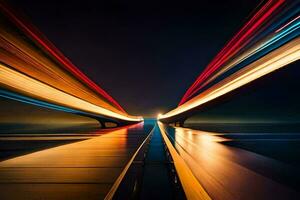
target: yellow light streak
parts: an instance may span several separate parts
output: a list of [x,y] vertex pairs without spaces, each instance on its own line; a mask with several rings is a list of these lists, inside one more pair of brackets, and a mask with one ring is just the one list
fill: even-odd
[[100,106],[117,113],[124,114],[124,113],[108,103],[108,102],[89,88],[87,87],[67,72],[63,70],[59,64],[52,60],[50,56],[45,56],[45,53],[38,48],[34,46],[26,40],[26,41],[16,33],[12,31],[8,32],[0,23],[0,61],[21,72],[42,82],[46,83],[51,86],[72,95],[85,100],[93,104]]
[[187,199],[191,200],[195,199],[202,200],[210,200],[211,198],[199,182],[189,167],[184,160],[178,153],[168,138],[162,123],[158,122],[158,125],[160,129],[163,138],[166,144],[174,162],[174,164],[183,188],[186,195]]
[[159,117],[159,119],[164,119],[169,118],[175,116],[199,106],[225,94],[238,88],[259,78],[274,71],[287,65],[299,59],[300,59],[300,37],[290,42],[275,50],[267,55],[256,61],[246,67],[231,75],[195,97],[178,107]]
[[55,88],[45,84],[39,81],[25,75],[11,69],[0,63],[0,85],[21,94],[35,98],[44,101],[52,103],[74,109],[79,110],[98,115],[103,115],[109,117],[115,118],[128,121],[137,121],[135,122],[141,121],[142,117],[136,117],[128,115],[123,115],[93,104],[77,97],[73,96]]
[[269,40],[274,37],[275,34],[273,34],[264,39],[254,46],[246,51],[236,58],[235,58],[223,67],[217,72],[213,75],[206,81],[202,84],[207,84],[214,80],[219,76],[232,68],[245,60],[256,53],[263,45],[263,44]]
[[162,115],[160,112],[157,116],[157,119],[159,119]]
[[139,147],[135,152],[119,176],[112,186],[110,190],[105,197],[104,200],[109,200],[113,199],[114,195],[122,181],[131,165],[135,158],[139,152],[140,150],[148,140],[153,133],[155,129],[155,125]]

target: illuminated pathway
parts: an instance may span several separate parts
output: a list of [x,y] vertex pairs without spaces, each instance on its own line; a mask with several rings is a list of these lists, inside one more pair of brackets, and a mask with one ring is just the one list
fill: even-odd
[[[229,141],[231,139],[224,139],[221,134],[194,130],[185,128],[177,128],[166,126],[159,124],[162,131],[167,135],[178,155],[182,158],[198,181],[207,192],[212,199],[221,200],[226,200],[239,199],[243,200],[247,199],[251,200],[256,199],[298,199],[300,195],[296,191],[274,180],[275,179],[283,180],[283,174],[290,172],[290,174],[298,170],[273,159],[238,148],[228,146],[220,143],[221,142]],[[289,177],[296,179],[296,174]]]
[[103,199],[110,190],[113,184],[119,176],[134,153],[152,130],[153,125],[149,124],[145,125],[141,124],[137,124],[130,127],[105,132],[99,131],[100,135],[93,138],[40,151],[0,162],[0,200],[9,199]]
[[[119,129],[77,134],[45,134],[45,136],[32,133],[30,137],[20,134],[0,136],[0,140],[60,140],[83,140],[13,158],[0,162],[0,199],[100,199],[126,199],[134,193],[143,196],[143,199],[151,199],[152,195],[157,199],[163,199],[170,194],[170,190],[172,175],[168,179],[166,171],[167,167],[164,149],[163,138],[172,158],[178,175],[175,179],[177,183],[181,184],[187,199],[220,200],[259,199],[298,199],[299,195],[294,189],[299,187],[297,183],[300,179],[296,169],[291,166],[271,158],[235,147],[225,145],[224,142],[237,141],[231,134],[222,134],[168,126],[159,123],[159,127],[154,128],[154,123],[146,121],[145,124],[139,124]],[[286,180],[295,180],[294,185],[286,184]],[[163,195],[159,195],[162,188],[168,188]],[[249,136],[238,136],[250,140]],[[300,136],[295,133],[293,137],[300,138]],[[271,139],[270,134],[264,137]],[[140,172],[142,180],[137,176]],[[119,195],[115,198],[116,191]],[[156,192],[151,194],[151,190]],[[182,195],[180,199],[185,199]]]
[[[102,130],[89,133],[51,134],[1,134],[0,144],[5,144],[14,150],[0,157],[0,200],[22,199],[73,199],[131,199],[132,195],[145,199],[173,199],[174,195],[177,199],[224,200],[299,199],[299,189],[300,173],[293,166],[256,152],[258,148],[251,151],[226,134],[220,134],[170,126],[184,125],[184,121],[208,103],[222,98],[255,81],[300,59],[300,2],[291,0],[267,0],[233,38],[225,46],[207,66],[186,92],[176,108],[158,116],[158,127],[155,122],[143,122],[143,117],[129,115],[117,101],[84,74],[30,23],[13,11],[4,3],[0,2],[0,97],[6,98],[38,106],[93,118],[99,121],[101,128],[120,127],[115,129]],[[35,146],[16,153],[13,148],[23,148],[28,144]],[[292,136],[294,142],[300,139],[299,133]],[[284,140],[287,135],[282,134],[280,140]],[[37,142],[42,145],[33,144]]]

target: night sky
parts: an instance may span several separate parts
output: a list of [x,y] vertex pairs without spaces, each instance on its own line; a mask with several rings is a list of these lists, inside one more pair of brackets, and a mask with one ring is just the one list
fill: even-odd
[[246,21],[261,1],[255,0],[231,1],[182,1],[178,2],[172,1],[162,3],[162,1],[80,1],[45,0],[41,1],[31,0],[10,0],[12,5],[23,12],[77,67],[103,88],[121,104],[128,113],[147,116],[155,116],[160,112],[165,112],[175,107],[186,90],[209,62]]

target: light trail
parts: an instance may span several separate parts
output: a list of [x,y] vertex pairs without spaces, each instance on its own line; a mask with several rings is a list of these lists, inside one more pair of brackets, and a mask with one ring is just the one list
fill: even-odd
[[176,116],[190,110],[219,97],[263,76],[292,62],[299,59],[298,44],[299,43],[300,29],[300,2],[295,2],[287,0],[268,0],[241,29],[225,46],[208,65],[199,76],[196,80],[186,92],[179,103],[178,107],[158,117],[158,119],[164,119]]
[[0,31],[0,96],[27,103],[48,108],[97,118],[98,117],[113,118],[113,120],[120,120],[132,122],[143,121],[142,117],[128,115],[118,103],[101,88],[93,82],[75,66],[41,33],[31,24],[15,13],[11,8],[1,1],[0,4],[0,16],[1,14]]
[[174,162],[175,167],[177,172],[183,188],[185,192],[187,199],[191,200],[195,199],[204,200],[210,200],[212,199],[207,192],[199,182],[187,164],[174,147],[171,142],[168,138],[167,134],[168,134],[165,130],[164,125],[159,122],[158,121],[158,125],[163,138],[165,143],[168,148]]
[[261,77],[300,59],[300,38],[297,38],[265,56],[239,71],[235,73],[221,81],[202,93],[190,100],[167,113],[160,116],[159,119],[163,119],[168,118],[175,116],[199,106],[207,102],[217,98],[242,86]]
[[[294,36],[300,28],[300,20],[299,20],[294,23],[295,24],[288,23],[292,25],[288,27],[286,25],[283,27],[287,29],[281,29],[280,32],[276,31],[277,34],[274,34],[270,36],[245,52],[233,60],[223,67],[200,86],[197,89],[198,91],[227,71],[233,68],[244,61],[254,56],[259,56],[264,53],[265,50],[267,54],[268,52],[269,47],[273,45],[272,49],[274,49],[280,46],[284,40],[284,38],[288,38],[286,40],[288,40]],[[300,18],[298,16],[296,19]]]
[[283,0],[269,0],[243,27],[228,43],[203,71],[192,85],[186,92],[182,98],[179,104],[180,105],[187,101],[191,97],[198,91],[197,87],[201,84],[213,73],[217,70],[221,68],[223,64],[231,58],[251,41],[255,35],[257,33],[263,28],[263,24],[265,24],[270,17],[285,1]]
[[69,94],[63,92],[50,86],[18,72],[11,69],[0,63],[0,82],[3,87],[11,91],[16,91],[14,92],[22,94],[25,96],[29,96],[39,100],[49,102],[56,105],[60,105],[64,107],[71,108],[77,110],[95,114],[96,115],[102,115],[127,121],[135,121],[137,122],[143,120],[139,117],[128,116],[116,113],[101,107],[95,105],[76,97]]
[[0,11],[4,14],[22,31],[37,44],[44,48],[49,54],[55,58],[57,62],[61,63],[63,67],[76,77],[78,79],[83,82],[92,89],[96,92],[101,95],[105,98],[120,110],[123,112],[125,112],[123,108],[119,105],[117,101],[115,100],[109,95],[101,88],[91,80],[84,74],[68,59],[43,35],[37,28],[27,21],[25,21],[23,17],[19,17],[8,5],[1,1],[0,4]]
[[84,99],[92,103],[121,114],[122,112],[108,103],[105,99],[101,98],[84,85],[62,69],[61,69],[52,61],[46,58],[40,54],[40,52],[35,49],[22,41],[12,34],[5,33],[3,29],[0,32],[0,57],[2,62],[11,67],[25,74],[38,80],[54,87],[65,92],[73,95],[79,98]]
[[295,21],[299,19],[300,19],[300,15],[294,19],[293,20],[289,22],[285,25],[276,31],[276,33],[280,31]]

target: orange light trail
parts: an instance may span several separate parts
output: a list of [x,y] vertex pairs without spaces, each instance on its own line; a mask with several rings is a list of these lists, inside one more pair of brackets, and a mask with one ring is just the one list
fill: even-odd
[[182,98],[179,104],[180,105],[184,103],[202,88],[202,83],[212,74],[219,69],[229,60],[247,45],[254,38],[255,34],[259,33],[264,27],[263,25],[269,20],[272,14],[278,9],[282,6],[285,0],[269,0],[242,28],[226,45],[209,64],[203,71],[192,85],[186,92]]
[[276,70],[285,66],[295,61],[300,59],[300,36],[298,38],[286,44],[263,57],[244,68],[224,79],[190,100],[165,114],[161,115],[158,119],[162,119],[169,118],[175,116],[192,109],[221,96],[236,89],[257,79]]
[[127,121],[138,121],[142,120],[139,117],[127,116],[116,113],[99,106],[97,106],[81,99],[68,94],[61,91],[41,82],[33,79],[7,67],[1,64],[0,65],[0,82],[2,86],[10,90],[29,96],[33,97],[40,100],[49,102],[54,104],[63,106],[87,112],[105,116],[119,119]]
[[24,17],[20,16],[15,12],[4,2],[0,2],[0,11],[20,30],[31,40],[40,47],[42,47],[43,51],[47,53],[63,66],[66,71],[74,76],[79,80],[83,82],[91,89],[99,95],[103,96],[104,98],[124,113],[125,111],[119,104],[116,100],[115,100],[109,95],[101,88],[91,80],[84,74],[67,58],[55,47],[53,43],[52,43],[33,25],[29,22],[24,19]]
[[55,105],[49,108],[55,109],[56,106],[62,106],[64,111],[69,111],[73,109],[75,113],[82,113],[76,111],[81,111],[91,116],[100,115],[107,117],[121,120],[137,122],[143,119],[139,116],[132,116],[126,113],[120,105],[98,86],[89,79],[54,47],[52,43],[42,36],[38,30],[29,23],[28,24],[22,19],[15,15],[13,11],[1,2],[0,5],[0,70],[0,89],[15,94],[21,98],[29,98],[37,100],[42,103],[34,105],[48,104]]

